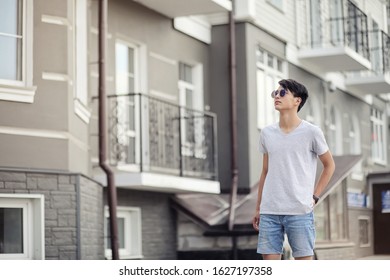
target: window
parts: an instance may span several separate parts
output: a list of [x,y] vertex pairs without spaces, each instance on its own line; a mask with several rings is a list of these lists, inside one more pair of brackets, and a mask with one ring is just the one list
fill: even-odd
[[386,147],[385,122],[385,116],[383,112],[375,108],[371,108],[371,119],[370,117],[371,124],[371,153],[373,161],[380,164],[386,164],[387,157],[386,152]]
[[202,92],[203,84],[203,67],[201,64],[193,65],[181,62],[179,65],[179,84],[180,106],[182,106],[181,113],[181,125],[182,133],[181,137],[182,149],[182,154],[186,156],[193,156],[197,158],[206,158],[203,152],[204,134],[204,129],[203,129],[205,121],[202,113],[204,104],[203,103],[203,90]]
[[0,259],[44,259],[44,205],[44,200],[43,195],[30,195],[26,196],[22,195],[14,195],[0,194]]
[[258,47],[256,51],[257,65],[257,118],[258,128],[261,129],[270,124],[272,124],[278,121],[278,112],[274,108],[273,100],[271,97],[271,93],[274,89],[278,87],[278,82],[286,76],[285,66],[285,62],[283,60],[259,47]]
[[88,98],[87,75],[88,70],[87,61],[87,0],[75,0],[74,3],[75,12],[74,21],[74,31],[75,29],[74,38],[75,51],[74,58],[74,83],[75,99],[74,103],[75,109],[75,113],[83,120],[88,124],[91,114],[87,108],[88,104]]
[[306,110],[306,120],[311,123],[318,126],[321,126],[321,124],[320,107],[315,96],[310,96],[310,98],[308,98],[303,108],[303,110]]
[[116,73],[116,95],[122,95],[115,99],[116,115],[116,138],[117,151],[122,151],[115,155],[119,164],[124,165],[138,164],[140,161],[139,125],[139,108],[140,96],[134,94],[139,92],[139,50],[136,45],[117,40],[115,47],[115,53],[116,57],[115,61]]
[[359,218],[358,216],[359,226],[359,241],[360,247],[366,247],[370,246],[369,229],[369,222],[370,218],[367,216],[360,216]]
[[[134,207],[117,207],[118,240],[119,242],[119,255],[120,259],[138,259],[142,258],[142,239],[141,216],[141,209]],[[108,207],[106,207],[105,212],[105,221],[104,225],[105,239],[105,257],[111,260],[112,256],[110,235],[109,220],[109,214]]]
[[33,101],[36,88],[32,86],[32,33],[33,21],[32,8],[33,2],[25,0],[5,0],[0,2],[0,91],[0,99],[5,100],[33,103]]
[[334,106],[332,106],[330,110],[330,114],[329,135],[329,147],[331,152],[335,155],[341,155],[342,153],[342,130],[340,116],[338,112]]
[[324,241],[329,242],[346,240],[348,238],[347,227],[347,218],[345,214],[346,201],[345,190],[345,181],[343,181],[342,185],[337,187],[322,201],[315,208],[315,217],[316,237],[318,241]]

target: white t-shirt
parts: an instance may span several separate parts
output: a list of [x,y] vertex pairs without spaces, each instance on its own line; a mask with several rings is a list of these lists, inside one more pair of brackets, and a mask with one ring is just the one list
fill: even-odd
[[320,128],[304,120],[302,120],[299,126],[287,134],[281,130],[278,123],[266,127],[261,131],[260,140],[260,153],[268,153],[268,170],[263,189],[260,210],[260,214],[295,215],[305,214],[313,211],[313,201],[312,197],[314,190],[318,155],[326,153],[329,149],[323,134]]

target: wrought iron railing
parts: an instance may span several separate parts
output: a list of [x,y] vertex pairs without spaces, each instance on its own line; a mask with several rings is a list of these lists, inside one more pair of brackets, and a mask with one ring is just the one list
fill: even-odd
[[347,73],[347,77],[351,78],[366,77],[370,77],[382,75],[390,75],[390,36],[381,30],[374,30],[369,32],[370,42],[370,55],[371,69],[369,70],[354,71]]
[[109,139],[110,161],[112,165],[132,168],[141,172],[146,171],[171,174],[206,179],[217,180],[217,175],[216,116],[212,113],[200,111],[180,106],[166,101],[142,94],[127,94],[125,95],[113,95],[108,97]]
[[310,34],[307,34],[307,38],[303,40],[302,45],[303,48],[323,48],[341,46],[347,46],[354,50],[365,58],[370,59],[368,28],[367,15],[349,0],[345,2],[343,2],[346,12],[344,16],[330,16],[329,18],[323,17],[317,18],[311,18],[309,23],[312,28]]
[[372,71],[377,74],[387,74],[390,70],[390,36],[381,30],[376,30],[370,32],[372,36],[371,43],[372,41],[372,45],[370,49],[371,55]]

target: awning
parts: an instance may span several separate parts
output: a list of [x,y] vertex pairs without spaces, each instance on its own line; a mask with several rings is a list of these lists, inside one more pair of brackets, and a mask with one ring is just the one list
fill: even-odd
[[[250,190],[249,194],[238,195],[235,205],[235,223],[233,231],[228,231],[227,225],[229,210],[229,204],[230,194],[224,194],[212,195],[208,194],[186,194],[176,195],[173,199],[173,207],[204,228],[206,235],[253,235],[258,233],[252,227],[252,219],[256,207],[257,197],[257,183]],[[328,185],[321,195],[319,203],[352,172],[353,168],[358,164],[362,157],[361,155],[344,155],[342,156],[334,156],[336,169]],[[322,164],[319,164],[319,168],[317,168],[317,180],[322,171]]]

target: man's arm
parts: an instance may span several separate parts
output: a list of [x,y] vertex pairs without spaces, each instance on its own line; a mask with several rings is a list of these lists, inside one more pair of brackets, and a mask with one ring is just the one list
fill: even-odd
[[335,164],[332,156],[329,150],[327,152],[319,156],[319,158],[321,161],[323,165],[323,170],[318,181],[316,186],[314,190],[314,195],[318,197],[319,197],[329,182],[334,172],[335,168]]
[[259,182],[258,187],[258,195],[257,200],[255,213],[252,222],[253,228],[258,231],[259,229],[259,216],[260,206],[265,179],[268,171],[268,154],[264,154],[263,157],[263,164],[262,171]]

